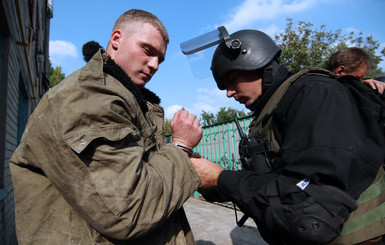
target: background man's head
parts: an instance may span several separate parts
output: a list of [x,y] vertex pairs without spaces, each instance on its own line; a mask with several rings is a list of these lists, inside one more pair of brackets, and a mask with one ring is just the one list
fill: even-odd
[[372,68],[372,63],[371,65],[370,57],[363,49],[355,47],[350,48],[344,48],[340,50],[333,54],[325,64],[325,68],[333,72],[337,75],[351,75],[357,77],[358,79],[362,79],[365,77],[367,70]]

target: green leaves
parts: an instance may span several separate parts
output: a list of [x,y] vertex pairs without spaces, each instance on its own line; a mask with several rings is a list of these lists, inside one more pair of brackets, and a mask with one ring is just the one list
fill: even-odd
[[375,77],[385,73],[377,66],[383,59],[385,55],[385,47],[381,52],[382,55],[376,55],[380,46],[379,42],[374,40],[372,36],[364,37],[362,32],[357,34],[353,31],[348,34],[342,34],[340,29],[333,31],[326,29],[326,25],[322,25],[318,28],[315,28],[310,22],[298,21],[298,23],[295,27],[291,18],[287,19],[287,24],[285,31],[275,36],[275,40],[282,50],[281,58],[281,64],[293,72],[297,72],[306,67],[323,67],[325,63],[334,52],[343,47],[358,47],[362,48],[370,55],[373,67],[373,69],[368,71],[367,77]]
[[224,122],[231,121],[236,117],[238,117],[236,118],[248,116],[247,115],[243,110],[239,110],[229,107],[221,107],[219,111],[218,111],[215,116],[213,113],[202,111],[201,116],[201,121],[203,122],[203,126],[205,126],[222,123]]
[[60,66],[56,66],[55,68],[52,67],[52,63],[49,61],[50,68],[49,71],[49,75],[50,87],[52,87],[59,83],[65,78],[65,74],[63,73],[62,72],[62,68]]

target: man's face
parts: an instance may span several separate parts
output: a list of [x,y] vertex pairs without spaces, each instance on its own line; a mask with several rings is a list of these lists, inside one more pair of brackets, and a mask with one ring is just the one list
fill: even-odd
[[135,84],[141,88],[149,81],[158,69],[160,63],[164,61],[167,46],[158,30],[155,27],[148,23],[144,23],[137,26],[135,32],[129,35],[128,36],[124,30],[115,30],[111,36],[110,41],[113,51],[108,51],[111,58],[122,68]]
[[236,70],[231,72],[225,77],[224,81],[224,85],[227,91],[227,97],[231,98],[232,97],[241,104],[245,104],[246,108],[250,108],[251,104],[262,94],[262,76],[255,71],[244,71]]
[[360,67],[355,70],[351,72],[347,72],[345,66],[340,66],[335,69],[334,73],[337,75],[350,75],[354,76],[359,79],[361,80],[361,79],[365,78],[365,76],[367,72],[367,66],[364,62]]
[[367,72],[367,66],[366,64],[362,64],[359,68],[354,71],[350,73],[345,74],[347,75],[351,75],[356,77],[361,80],[361,79],[365,78],[365,76]]

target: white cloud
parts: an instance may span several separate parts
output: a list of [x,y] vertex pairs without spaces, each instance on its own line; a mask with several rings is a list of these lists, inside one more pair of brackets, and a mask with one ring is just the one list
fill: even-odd
[[[226,99],[226,92],[218,89],[219,88],[214,88],[210,89],[206,88],[199,88],[195,91],[198,93],[196,99],[200,105],[201,106],[204,104],[211,104],[216,105],[220,104],[220,102]],[[215,110],[215,108],[220,108],[217,106],[213,106],[206,108],[206,110],[207,111],[214,112],[210,110]]]
[[189,111],[194,114],[197,118],[200,118],[203,111],[208,112],[215,114],[216,114],[217,111],[219,111],[220,106],[216,103],[211,103],[199,102],[193,105],[193,106]]
[[65,57],[65,56],[76,57],[78,56],[76,47],[73,43],[65,41],[59,40],[52,40],[54,41],[49,41],[49,49],[50,55],[54,56],[58,56]]
[[204,88],[199,88],[198,87],[197,92],[201,94],[206,94],[212,96],[221,96],[221,97],[225,95],[225,91],[224,90],[220,90],[216,88],[212,89]]
[[49,52],[50,60],[53,66],[64,66],[65,64],[65,59],[68,57],[73,58],[77,58],[78,54],[76,47],[73,43],[65,41],[59,40],[54,40],[49,42]]
[[214,106],[208,103],[198,102],[188,107],[184,106],[178,105],[175,104],[170,106],[165,109],[165,118],[170,119],[172,119],[175,113],[181,109],[183,107],[190,113],[194,114],[197,118],[200,118],[200,115],[202,112],[203,111],[215,113],[219,110],[219,107],[218,106]]
[[165,118],[172,119],[174,114],[182,108],[182,106],[180,105],[173,105],[169,106],[167,109],[166,107],[165,114]]
[[[183,107],[188,111],[193,114],[198,118],[200,118],[203,111],[215,114],[219,111],[221,107],[229,107],[245,111],[246,113],[249,112],[243,105],[237,102],[232,98],[227,98],[226,91],[219,90],[218,88],[199,88],[195,91],[197,92],[196,97],[193,104],[188,105],[184,105]],[[174,113],[178,111],[182,106],[174,104],[170,106],[165,109],[165,117],[172,120]]]
[[290,4],[284,4],[284,2],[289,2],[287,1],[281,1],[283,0],[279,1],[278,2],[283,5],[280,8],[281,12],[286,13],[292,13],[301,12],[310,8],[314,6],[314,4],[318,1],[312,0],[295,0]]
[[225,91],[222,91],[216,88],[211,89],[205,88],[199,88],[195,91],[197,92],[195,103],[188,105],[183,106],[175,104],[170,106],[165,109],[165,117],[172,120],[173,114],[183,107],[188,111],[193,114],[199,119],[202,111],[214,113],[215,114],[222,106],[226,106],[227,102],[232,101],[226,97]]
[[259,20],[266,20],[273,19],[279,16],[292,13],[301,12],[315,6],[313,5],[318,2],[315,0],[247,0],[235,9],[235,13],[230,15],[230,20],[224,24],[230,32],[240,29],[246,26],[251,25],[255,22]]
[[238,103],[232,98],[227,98],[225,90],[219,90],[217,87],[209,89],[210,88],[198,88],[197,90],[198,94],[196,100],[197,102],[193,105],[192,111],[199,117],[202,111],[209,112],[215,114],[219,111],[221,107],[231,107],[239,110],[243,110],[245,109],[244,105]]
[[259,30],[263,32],[272,37],[277,33],[281,31],[279,27],[277,25],[273,24],[265,28],[260,28]]

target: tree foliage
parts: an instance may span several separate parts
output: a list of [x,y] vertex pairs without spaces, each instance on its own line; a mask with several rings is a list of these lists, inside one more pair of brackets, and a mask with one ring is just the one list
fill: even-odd
[[50,65],[49,71],[49,75],[50,87],[52,87],[56,85],[62,81],[65,77],[65,75],[62,71],[62,70],[61,66],[57,66],[54,68],[53,69],[52,64],[49,60],[49,67]]
[[381,52],[382,55],[376,55],[376,53],[380,47],[379,42],[374,40],[372,36],[364,37],[362,32],[357,34],[353,31],[347,34],[342,34],[340,29],[335,31],[327,30],[325,25],[321,25],[318,29],[313,27],[311,23],[302,21],[298,21],[297,26],[294,26],[292,19],[288,18],[285,31],[275,36],[275,40],[282,50],[281,58],[281,64],[293,72],[297,72],[306,67],[323,67],[325,63],[333,53],[343,47],[358,47],[363,49],[370,55],[373,66],[373,70],[367,72],[367,77],[375,77],[384,73],[377,65],[383,60],[381,56],[385,56],[385,47]]
[[164,126],[165,134],[167,135],[171,135],[171,119],[167,119],[167,117],[164,122]]
[[201,121],[202,121],[204,126],[205,126],[231,121],[232,121],[236,116],[237,118],[247,116],[247,114],[242,110],[238,110],[231,107],[221,107],[219,111],[218,111],[215,116],[213,113],[202,111],[201,116]]

